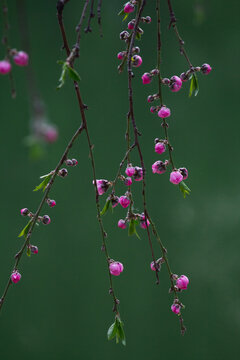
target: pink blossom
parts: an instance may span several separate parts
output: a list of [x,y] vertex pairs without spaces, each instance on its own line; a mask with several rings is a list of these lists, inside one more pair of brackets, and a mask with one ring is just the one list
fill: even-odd
[[10,72],[11,70],[11,64],[10,62],[6,60],[2,60],[1,62],[0,60],[0,74],[6,74]]
[[140,167],[136,166],[135,169],[135,171],[133,177],[135,181],[141,181],[143,178],[143,169]]
[[44,137],[46,142],[49,143],[53,143],[57,140],[58,136],[58,132],[57,128],[56,128],[53,126],[48,126],[45,132],[44,133]]
[[27,66],[28,64],[29,57],[27,53],[23,51],[19,51],[18,53],[17,51],[17,54],[13,56],[13,59],[16,65],[23,66]]
[[132,58],[132,64],[134,67],[138,67],[141,66],[142,62],[142,60],[141,56],[137,55],[134,55]]
[[123,208],[127,208],[128,207],[130,203],[130,199],[126,196],[121,196],[119,199],[119,201],[121,205]]
[[166,171],[166,165],[161,161],[156,161],[152,166],[152,171],[153,173],[162,174]]
[[183,176],[180,171],[176,170],[177,171],[172,171],[170,175],[170,182],[176,185],[178,184],[183,180]]
[[126,186],[130,186],[132,184],[132,180],[131,177],[127,177],[124,182],[124,183]]
[[161,154],[165,152],[166,148],[164,143],[160,142],[158,142],[155,146],[155,152],[159,154]]
[[172,304],[171,308],[172,312],[176,313],[174,314],[179,314],[180,312],[180,308],[181,310],[180,305],[176,304]]
[[135,168],[129,165],[128,166],[125,171],[126,175],[131,177],[132,176],[133,176],[135,172]]
[[126,222],[122,219],[121,218],[118,222],[118,227],[122,229],[125,229],[126,227]]
[[135,9],[134,5],[133,5],[129,2],[125,4],[124,8],[124,12],[127,13],[132,13]]
[[124,268],[122,263],[118,262],[114,262],[116,261],[112,262],[111,262],[109,266],[109,270],[111,274],[115,276],[119,276],[123,270]]
[[144,73],[142,76],[142,80],[143,84],[147,84],[151,83],[152,79],[152,77],[150,73]]
[[207,75],[208,74],[210,73],[212,69],[210,65],[205,63],[205,64],[202,65],[201,68],[202,73]]
[[184,180],[186,180],[188,177],[188,170],[185,168],[179,168],[178,171],[180,171],[181,175],[182,173],[183,179]]
[[188,283],[189,285],[189,280],[187,276],[183,275],[182,275],[177,279],[176,284],[176,285],[179,289],[183,290],[187,289]]
[[170,116],[171,114],[171,113],[170,109],[164,106],[162,106],[160,110],[158,112],[158,116],[161,118],[166,118]]
[[[147,229],[145,228],[149,227],[150,223],[148,219],[146,221],[145,219],[145,215],[143,214],[142,213],[140,221],[140,225],[143,229]],[[147,222],[147,226],[146,224]]]
[[21,278],[21,274],[16,270],[11,274],[11,281],[16,284],[17,283],[19,282]]
[[20,211],[22,216],[27,216],[29,212],[30,211],[26,208],[22,208],[24,209],[20,209],[22,210]]

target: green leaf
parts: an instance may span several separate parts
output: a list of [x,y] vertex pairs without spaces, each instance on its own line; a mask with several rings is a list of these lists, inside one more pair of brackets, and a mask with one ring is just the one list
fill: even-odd
[[111,200],[108,199],[105,204],[103,208],[100,213],[101,217],[102,216],[108,211]]
[[191,190],[188,187],[183,180],[179,185],[180,190],[183,194],[184,198],[186,198],[186,195],[190,195]]
[[138,31],[136,34],[136,39],[140,41],[141,39],[141,35]]
[[44,192],[52,176],[52,174],[47,174],[49,175],[46,175],[43,181],[37,186],[35,188],[33,191],[37,191],[42,189],[43,191]]
[[19,237],[25,236],[24,237],[26,238],[32,222],[32,220],[31,218],[25,227],[24,227],[18,236]]
[[[61,75],[59,79],[59,86],[58,84],[57,89],[63,88],[62,87],[65,83],[67,73],[68,67],[66,62],[63,62],[62,67],[62,71]],[[59,61],[58,63],[60,63]]]
[[126,346],[126,339],[125,334],[123,328],[123,324],[121,320],[117,317],[116,318],[117,328],[117,332],[119,337],[121,340],[123,345]]
[[123,19],[123,21],[125,21],[129,15],[129,13],[127,13],[125,14],[124,12],[125,15]]
[[115,321],[109,328],[107,334],[108,340],[112,340],[115,336],[116,340],[116,343],[118,343],[120,338],[123,345],[126,346],[126,339],[125,334],[123,328],[123,324],[119,317],[120,316],[116,316]]
[[73,80],[79,82],[81,79],[77,71],[68,65],[67,64],[68,73],[69,77]]
[[124,16],[125,14],[124,9],[122,9],[118,14],[118,16]]
[[193,73],[191,80],[189,92],[189,97],[193,96],[191,95],[194,94],[194,96],[198,96],[197,95],[199,91],[199,87],[198,82],[197,75]]
[[28,246],[27,251],[27,256],[30,257],[31,255],[31,250]]
[[108,340],[112,340],[116,335],[118,328],[117,329],[116,319],[115,321],[109,328],[107,334]]
[[129,224],[128,233],[129,236],[136,235],[138,238],[139,240],[140,238],[136,230],[136,220],[132,219],[131,219]]

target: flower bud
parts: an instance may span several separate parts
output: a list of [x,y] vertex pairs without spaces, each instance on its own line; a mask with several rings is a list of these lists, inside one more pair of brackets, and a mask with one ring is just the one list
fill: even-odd
[[42,223],[45,225],[49,224],[51,221],[50,217],[48,215],[44,215],[42,218]]
[[157,142],[155,146],[155,152],[159,154],[161,154],[165,152],[166,150],[165,144],[161,142]]
[[165,118],[170,116],[171,114],[171,113],[170,109],[164,106],[162,106],[160,110],[158,112],[158,116],[161,118]]
[[27,208],[23,208],[22,210],[21,208],[21,215],[23,216],[27,216],[29,214],[29,210]]
[[33,245],[30,245],[30,249],[32,254],[38,254],[38,247]]
[[120,34],[120,40],[125,40],[129,38],[130,34],[126,31],[122,31]]
[[171,308],[172,312],[176,313],[174,314],[179,314],[180,312],[180,308],[181,310],[180,305],[176,304],[172,304]]
[[21,274],[16,270],[12,272],[11,276],[11,280],[14,284],[18,283],[21,279]]
[[188,283],[189,285],[189,280],[187,276],[183,275],[182,275],[177,279],[176,284],[176,285],[179,289],[183,290],[187,289]]
[[13,59],[16,65],[21,66],[27,66],[28,64],[29,57],[27,53],[23,51],[20,51],[16,53],[17,54],[13,56]]
[[128,186],[132,185],[132,181],[131,177],[127,177],[124,181],[124,183],[127,187]]
[[58,175],[63,178],[67,176],[68,174],[68,170],[65,168],[63,168],[59,170]]
[[178,171],[180,171],[181,175],[182,173],[183,179],[184,180],[186,180],[188,177],[188,170],[185,168],[179,168]]
[[132,65],[135,67],[139,67],[142,63],[142,58],[138,55],[134,55],[131,60],[132,60]]
[[119,276],[123,270],[124,268],[122,263],[118,262],[114,262],[116,261],[109,263],[109,270],[111,274],[115,276]]
[[130,203],[130,199],[126,196],[122,196],[119,198],[119,202],[123,208],[127,208],[128,207]]
[[0,60],[0,74],[6,74],[10,72],[11,70],[11,64],[10,62],[6,60],[2,60],[1,62]]
[[127,2],[124,7],[124,13],[128,13],[127,14],[134,12],[135,8],[134,5],[129,2]]
[[65,164],[68,166],[73,166],[72,160],[68,159],[66,161],[65,159]]
[[126,224],[125,220],[121,219],[118,221],[118,227],[122,229],[125,229],[127,225]]
[[140,167],[136,166],[135,169],[135,173],[134,171],[133,177],[135,181],[141,181],[143,178],[143,169]]
[[201,69],[202,73],[207,75],[208,74],[210,73],[212,69],[210,65],[208,64],[203,64],[201,67]]
[[166,172],[166,165],[161,161],[156,161],[152,166],[152,171],[153,173],[162,174],[165,172]]
[[142,80],[143,84],[150,84],[152,80],[152,77],[150,73],[144,73],[142,76]]
[[170,182],[176,185],[180,183],[183,179],[183,176],[180,171],[176,170],[174,171],[172,171],[170,175]]

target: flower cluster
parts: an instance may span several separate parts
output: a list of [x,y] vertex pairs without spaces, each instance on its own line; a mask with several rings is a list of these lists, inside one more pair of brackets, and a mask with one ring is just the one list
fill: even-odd
[[[129,44],[132,36],[133,36],[133,32],[129,33],[126,29],[120,33],[120,39],[124,41],[127,45],[126,50],[122,51],[117,54],[117,58],[123,62],[118,66],[119,71],[120,73],[123,69],[124,64],[128,55]],[[132,48],[131,57],[131,62],[133,67],[140,67],[142,64],[142,58],[139,54],[141,49],[137,46]],[[139,3],[138,2],[137,0],[131,0],[124,5],[123,10],[119,13],[124,15],[124,19],[126,19],[129,15],[135,11],[135,5]],[[143,29],[138,25],[140,24],[136,24],[136,19],[134,18],[128,22],[127,26],[128,30],[133,31],[136,25],[136,38],[140,39],[141,37],[144,33]],[[147,17],[141,17],[140,20],[143,23],[150,24],[152,20],[150,16],[145,16]],[[147,74],[145,78],[146,83],[149,83],[148,75]],[[149,78],[154,75],[154,73],[150,73],[152,74],[149,74]]]
[[[32,212],[27,208],[21,208],[20,212],[22,216],[30,218],[29,222],[19,235],[19,237],[23,236],[27,238],[29,230],[33,222],[36,222],[37,224],[42,223],[43,225],[47,225],[51,223],[51,218],[47,215],[40,216]],[[40,177],[44,179],[42,183],[36,187],[34,191],[42,189],[44,190],[48,187],[52,177],[55,173],[55,169],[48,174]],[[29,256],[32,254],[38,254],[38,247],[29,243],[28,240],[27,249],[27,255]],[[21,280],[21,275],[16,268],[11,275],[11,282],[16,283]],[[56,205],[56,201],[45,196],[45,202],[50,208],[54,208]],[[68,170],[65,168],[61,168],[57,173],[58,176],[63,178],[68,175]],[[77,165],[78,161],[74,158],[75,159],[66,159],[65,164],[72,167]]]
[[14,63],[19,66],[23,67],[28,65],[29,57],[27,53],[23,51],[18,51],[15,49],[11,49],[9,52],[8,56],[3,60],[0,61],[0,74],[5,75],[3,74],[7,74],[11,71],[12,67],[10,60],[10,56],[12,58]]
[[[182,275],[179,277],[175,274],[173,274],[172,277],[176,282],[176,286],[175,284],[174,289],[170,289],[170,291],[174,291],[174,290],[179,292],[187,289],[189,282],[189,280],[187,276],[186,275]],[[175,298],[173,303],[171,306],[171,311],[180,316],[181,308],[184,308],[184,305],[180,302],[178,298]]]

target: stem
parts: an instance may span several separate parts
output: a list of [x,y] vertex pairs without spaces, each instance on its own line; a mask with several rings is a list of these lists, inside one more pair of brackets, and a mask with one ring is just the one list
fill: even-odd
[[[9,27],[8,10],[7,1],[5,0],[3,0],[3,9],[2,7],[3,13],[3,24],[4,22],[3,30],[4,28],[2,42],[5,46],[6,50],[6,57],[9,61],[10,54],[10,50],[11,51],[9,43],[8,34],[10,26]],[[10,86],[12,98],[15,98],[16,96],[15,82],[14,79],[13,75],[12,70],[11,70],[8,75],[9,75]]]
[[98,22],[100,34],[101,38],[103,35],[102,31],[101,16],[101,12],[102,0],[98,0],[97,12],[98,18]]
[[[158,90],[161,107],[163,104],[161,88],[161,74],[160,70],[161,60],[161,40],[160,17],[160,0],[156,0],[157,25],[157,61],[159,73],[158,80]],[[154,234],[161,249],[163,259],[165,260],[166,265],[170,280],[171,284],[171,289],[174,293],[174,297],[179,301],[179,299],[175,285],[174,286],[173,276],[167,256],[167,252],[161,240],[154,223],[149,216],[149,221],[151,225],[153,233]],[[172,147],[169,140],[168,129],[168,125],[164,117],[162,125],[164,127],[165,137],[167,141],[169,156],[170,161],[173,169],[175,168],[173,161],[172,154]],[[186,329],[184,325],[182,316],[180,313],[179,317],[181,332],[183,334],[185,333]],[[168,0],[169,8],[171,19],[171,21],[176,21],[173,11],[172,12],[171,2]],[[171,22],[170,25],[171,27]]]
[[85,33],[92,32],[91,25],[91,21],[92,19],[95,15],[93,11],[94,4],[94,0],[91,0],[91,5],[88,21],[87,28],[84,29]]
[[[133,101],[132,78],[132,61],[131,63],[132,51],[137,31],[137,30],[146,1],[147,0],[142,0],[139,4],[138,12],[136,18],[134,27],[130,41],[127,57],[128,69],[128,89],[129,107],[129,111],[128,115],[131,119],[133,128],[136,147],[137,147],[143,172],[142,189],[143,205],[145,217],[146,226],[148,238],[150,248],[155,267],[157,268],[156,263],[153,247],[150,234],[149,229],[147,225],[148,213],[146,203],[146,198],[145,189],[146,185],[145,180],[145,174],[146,172],[142,153],[139,141],[139,132],[136,123],[134,115]],[[156,271],[157,285],[159,282],[158,271]]]
[[180,53],[183,54],[189,65],[190,69],[193,67],[192,63],[191,63],[186,51],[184,47],[184,41],[181,37],[178,30],[176,23],[176,18],[172,8],[171,1],[172,0],[167,0],[168,2],[168,6],[170,15],[170,19],[169,28],[170,30],[171,26],[172,26],[174,30],[180,45]]
[[[74,81],[74,87],[78,102],[80,112],[84,129],[86,134],[89,150],[90,156],[93,175],[94,184],[96,197],[96,201],[97,217],[102,237],[102,250],[104,251],[108,268],[109,279],[110,285],[110,292],[113,298],[114,305],[113,310],[118,315],[118,305],[119,301],[116,297],[113,287],[112,276],[109,269],[109,261],[110,259],[105,239],[107,235],[104,229],[103,224],[101,217],[100,210],[98,188],[97,190],[96,174],[94,157],[92,149],[93,149],[90,138],[88,128],[87,122],[85,114],[86,107],[83,103],[80,92],[78,83]],[[60,28],[64,45],[68,59],[74,53],[75,45],[71,53],[69,47],[64,27],[62,15],[63,8],[61,12],[58,11],[57,15]],[[89,1],[90,0],[86,0],[83,10],[82,14],[81,19],[83,18],[86,11],[86,7]],[[79,32],[77,38],[77,44],[80,37]],[[73,61],[75,58],[73,55]]]
[[[33,230],[36,224],[38,217],[43,206],[47,198],[55,180],[59,170],[63,163],[67,157],[69,151],[73,145],[74,142],[84,129],[83,124],[81,124],[79,128],[77,130],[68,144],[65,150],[56,167],[48,185],[44,193],[43,197],[35,214],[34,214],[32,222],[25,240],[19,252],[15,255],[16,260],[13,269],[14,272],[16,270],[21,259],[24,251],[26,247],[29,243],[32,235]],[[9,278],[6,287],[2,296],[0,300],[0,311],[1,309],[4,301],[11,283],[11,278]]]

